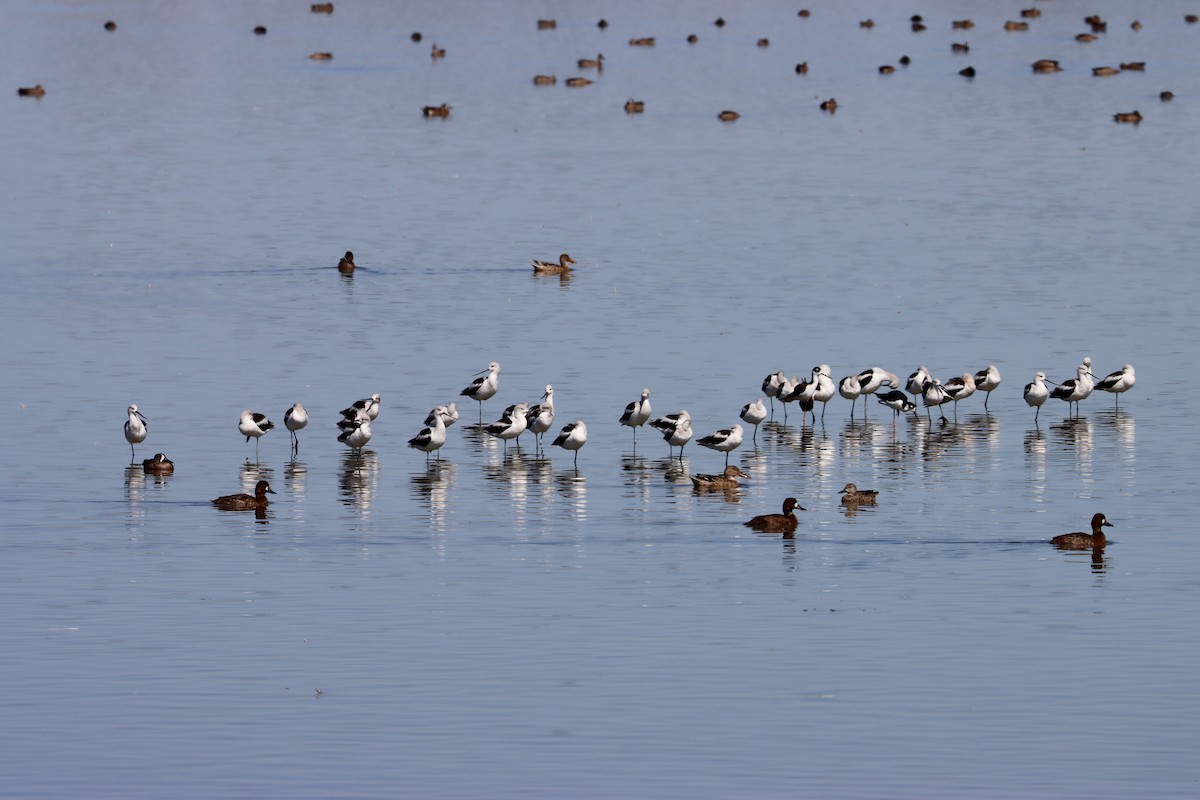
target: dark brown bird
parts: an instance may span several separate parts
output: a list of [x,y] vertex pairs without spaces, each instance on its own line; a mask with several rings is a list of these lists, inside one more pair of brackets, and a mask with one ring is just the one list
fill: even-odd
[[276,493],[270,488],[269,481],[261,480],[256,484],[254,497],[243,493],[219,497],[212,501],[213,505],[222,510],[258,510],[265,509],[269,503],[266,493]]
[[744,523],[745,526],[756,530],[770,532],[789,532],[795,529],[797,520],[793,513],[794,509],[807,510],[800,506],[794,497],[788,497],[783,502],[783,513],[775,514],[759,515]]
[[451,106],[443,103],[439,106],[424,106],[422,112],[424,117],[434,117],[447,118],[450,114]]
[[740,118],[740,114],[738,112],[731,110],[724,110],[718,114],[718,118],[722,121],[734,121]]
[[23,96],[40,98],[45,95],[45,89],[39,84],[33,87],[24,87],[18,88],[17,92],[18,96]]
[[339,261],[337,265],[339,272],[346,273],[352,273],[356,267],[354,260],[354,254],[350,251],[346,251],[344,256]]
[[1131,112],[1119,112],[1113,115],[1114,121],[1121,123],[1130,123],[1137,124],[1141,122],[1143,118],[1139,111],[1135,110]]
[[1092,533],[1074,532],[1060,535],[1051,539],[1051,543],[1060,549],[1069,550],[1081,550],[1105,547],[1107,542],[1102,527],[1113,527],[1103,513],[1095,513],[1091,520]]
[[144,472],[150,474],[171,474],[174,470],[174,464],[162,453],[157,453],[152,459],[146,459],[142,462]]
[[839,493],[842,494],[841,503],[845,505],[872,505],[876,503],[878,492],[877,490],[861,490],[853,483],[847,483]]

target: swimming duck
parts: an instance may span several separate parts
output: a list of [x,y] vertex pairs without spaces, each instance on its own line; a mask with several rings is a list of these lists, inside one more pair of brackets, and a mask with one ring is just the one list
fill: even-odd
[[17,93],[19,96],[23,96],[40,98],[45,95],[45,89],[39,84],[33,87],[24,87],[18,88]]
[[740,484],[737,478],[750,478],[735,465],[728,465],[720,475],[707,474],[700,474],[689,476],[696,490],[722,490],[738,488]]
[[738,112],[731,110],[724,110],[718,114],[718,119],[722,121],[734,121],[740,118],[740,114]]
[[1038,73],[1048,73],[1062,71],[1059,61],[1050,59],[1039,59],[1032,63],[1033,72]]
[[794,530],[797,524],[797,520],[793,513],[794,509],[805,510],[794,497],[788,497],[783,502],[783,513],[775,514],[759,515],[744,523],[745,526],[759,531],[774,532],[789,532]]
[[958,75],[969,78],[974,78],[977,74],[976,70],[973,66],[969,66],[959,71]]
[[567,79],[565,83],[569,87],[575,88],[587,86],[594,82],[589,79],[581,77],[573,77]]
[[536,75],[533,79],[534,85],[538,86],[551,85],[555,84],[557,80],[555,75]]
[[330,52],[314,52],[308,57],[310,60],[325,61],[332,60],[334,55]]
[[220,510],[256,510],[265,509],[269,503],[266,493],[275,493],[270,487],[269,482],[265,480],[259,480],[256,485],[254,497],[243,493],[219,497],[211,501]]
[[434,117],[447,118],[450,114],[451,106],[444,103],[438,106],[424,106],[422,110],[423,116],[428,117]]
[[310,9],[312,13],[317,13],[332,14],[334,10],[334,6],[333,3],[319,3],[317,4],[311,4]]
[[577,60],[578,67],[582,69],[592,68],[594,69],[603,70],[604,55],[599,53],[595,59],[584,58]]
[[534,272],[542,274],[562,274],[570,271],[570,265],[578,263],[566,253],[560,254],[558,263],[536,260],[531,261]]
[[1051,543],[1060,549],[1077,550],[1100,548],[1106,547],[1107,539],[1101,527],[1113,527],[1103,513],[1095,513],[1091,520],[1092,533],[1074,532],[1060,535],[1051,539]]
[[952,29],[961,30],[972,29],[975,25],[971,19],[963,19],[961,20],[956,20],[952,21]]
[[431,58],[435,60],[445,57],[446,53],[445,48],[440,48],[434,43],[431,49]]
[[1009,20],[1004,23],[1004,30],[1009,31],[1029,31],[1029,23],[1022,21],[1015,21]]
[[626,103],[624,107],[625,112],[630,114],[637,113],[643,113],[645,104],[644,101],[640,101],[630,98]]
[[847,483],[839,493],[842,494],[841,503],[844,505],[872,505],[876,503],[878,492],[877,490],[861,490],[853,483]]
[[630,46],[634,46],[651,47],[655,45],[655,37],[643,37],[641,38],[634,38],[629,41]]
[[337,265],[339,272],[346,273],[352,273],[356,267],[354,260],[354,254],[348,250],[340,260]]
[[820,103],[820,109],[830,113],[836,112],[838,105],[836,99],[831,97],[831,98]]
[[1120,69],[1123,71],[1145,71],[1145,62],[1120,62]]
[[1121,70],[1109,66],[1093,67],[1093,75],[1097,77],[1101,77],[1114,76],[1120,73]]
[[171,474],[174,470],[174,464],[162,453],[157,453],[153,458],[144,460],[142,463],[144,472],[150,474]]
[[1135,110],[1131,112],[1119,112],[1113,115],[1114,121],[1121,123],[1132,123],[1136,124],[1141,122],[1143,118],[1139,111]]
[[539,30],[556,29],[557,25],[556,19],[539,19],[537,22],[537,29]]

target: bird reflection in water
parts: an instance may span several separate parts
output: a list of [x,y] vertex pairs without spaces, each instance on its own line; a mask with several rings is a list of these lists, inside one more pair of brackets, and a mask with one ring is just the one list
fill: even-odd
[[437,530],[445,530],[445,519],[448,507],[448,493],[456,482],[457,467],[450,460],[431,461],[424,472],[413,474],[410,481],[414,493],[428,510],[431,521]]
[[291,499],[295,502],[303,502],[306,498],[306,492],[307,466],[305,462],[293,458],[291,461],[287,462],[284,468],[284,484]]
[[261,480],[272,482],[274,478],[274,468],[257,463],[245,462],[241,466],[239,472],[239,479],[242,489],[242,493],[253,495],[257,484]]
[[687,482],[690,486],[690,460],[682,456],[677,457],[679,458],[669,457],[662,459],[658,462],[658,467],[663,473],[665,481],[671,483]]
[[338,477],[339,493],[343,504],[357,508],[361,511],[368,511],[378,485],[379,464],[377,454],[374,450],[364,449],[352,449],[342,454],[342,462]]
[[587,519],[587,501],[586,478],[576,470],[572,468],[563,471],[554,477],[554,483],[562,497],[566,500],[572,516],[578,519]]

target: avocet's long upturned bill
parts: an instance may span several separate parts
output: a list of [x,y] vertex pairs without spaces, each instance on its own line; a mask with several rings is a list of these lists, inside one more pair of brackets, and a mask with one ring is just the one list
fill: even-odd
[[1046,375],[1042,372],[1037,372],[1034,377],[1032,382],[1025,385],[1023,396],[1025,401],[1029,406],[1037,409],[1035,413],[1035,424],[1040,414],[1040,408],[1045,402],[1049,396],[1049,391],[1045,385]]
[[284,415],[285,425],[290,434],[292,441],[293,452],[298,453],[298,440],[297,431],[304,428],[308,424],[309,418],[307,412],[300,402],[296,402],[292,407],[286,410]]
[[767,417],[767,406],[762,402],[762,398],[758,398],[754,402],[746,404],[742,409],[740,413],[740,418],[746,423],[754,426],[754,433],[752,438],[755,442],[758,427]]
[[124,435],[131,448],[131,464],[136,456],[133,445],[142,442],[147,438],[148,432],[147,421],[145,417],[141,415],[136,404],[130,404],[127,410],[128,418],[124,425]]
[[1121,370],[1110,373],[1096,384],[1095,388],[1114,394],[1114,399],[1119,406],[1119,394],[1127,391],[1135,385],[1136,380],[1134,368],[1131,364],[1124,364]]
[[698,440],[698,445],[725,453],[725,463],[728,467],[729,453],[741,445],[743,438],[743,428],[736,423],[731,428],[719,430]]
[[574,463],[577,468],[578,452],[587,441],[587,428],[583,421],[578,420],[565,426],[551,444],[574,452]]
[[461,391],[460,395],[476,399],[479,403],[481,421],[482,417],[482,402],[494,396],[498,390],[498,378],[500,371],[500,365],[496,362],[491,362],[486,369],[477,374],[485,376],[477,378]]
[[986,368],[977,372],[974,376],[976,389],[985,392],[985,398],[984,407],[986,412],[988,409],[988,400],[990,400],[990,393],[994,390],[999,387],[1002,379],[998,370],[994,364],[989,364]]
[[251,437],[255,439],[256,447],[256,459],[258,455],[258,439],[275,426],[265,415],[245,409],[240,416],[238,427],[239,431],[246,437],[246,442],[250,442]]

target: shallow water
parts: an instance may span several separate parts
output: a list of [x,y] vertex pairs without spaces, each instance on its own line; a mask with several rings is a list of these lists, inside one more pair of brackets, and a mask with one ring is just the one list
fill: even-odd
[[[869,2],[791,7],[567,2],[521,12],[463,3],[340,3],[328,18],[296,4],[15,3],[0,69],[15,85],[45,84],[47,96],[0,101],[9,154],[0,217],[5,390],[0,614],[0,796],[449,796],[1194,797],[1197,780],[1197,545],[1181,507],[1195,488],[1192,388],[1179,378],[1200,335],[1193,270],[1199,27],[1184,24],[1187,3],[1140,7],[1137,33],[1127,4],[1054,1],[1026,34],[1000,29],[1018,11],[980,2],[926,4],[927,32],[911,33],[905,11]],[[698,437],[731,424],[770,371],[806,375],[821,362],[838,378],[877,365],[905,376],[921,363],[943,379],[995,363],[1005,377],[985,413],[977,395],[941,425],[869,404],[866,422],[838,397],[815,426],[781,410],[730,458],[752,477],[736,493],[693,494],[687,473],[721,471],[722,455],[688,444],[680,462],[648,428],[633,438],[615,419],[648,386],[656,413],[689,409]],[[499,444],[470,428],[554,384],[557,423],[586,419],[591,438],[580,454]],[[1036,425],[1020,391],[1037,369],[1063,381],[1086,353],[1100,375],[1132,361],[1140,382],[1120,400],[1096,394],[1074,420],[1052,399]],[[384,398],[372,443],[357,457],[336,441],[337,410],[376,391]],[[463,400],[439,464],[404,446],[432,405]],[[163,450],[178,472],[157,480],[131,468],[121,427],[130,401],[151,420],[137,460]],[[1116,525],[1104,554],[1057,552],[1045,542],[1100,510]],[[739,524],[794,495],[805,507],[795,538],[755,534]],[[214,511],[211,497],[249,489],[262,477],[278,492],[265,516]],[[499,394],[481,409],[457,392],[492,359],[503,364]],[[253,451],[234,427],[243,407],[268,413],[278,426]],[[569,280],[531,276],[527,261],[568,252],[580,262]],[[313,418],[291,458],[282,412],[299,399]],[[843,510],[836,491],[849,481],[881,491],[878,506]],[[577,57],[607,56],[595,85],[567,90]],[[1109,19],[1110,33],[1088,46],[1072,41],[1091,12]],[[1146,59],[1147,71],[1093,79],[1091,66]],[[1065,72],[1033,76],[1030,61],[1058,57]],[[361,265],[351,278],[331,268],[348,248]],[[422,105],[452,104],[449,120],[422,118]],[[1137,107],[1145,122],[1118,126],[1110,115]],[[904,53],[914,62],[891,76],[876,71]],[[621,111],[629,96],[647,101],[642,116]],[[557,73],[558,86],[534,88],[537,73]],[[949,20],[971,16],[977,28],[951,32]],[[651,35],[656,48],[629,48],[628,38]]]

